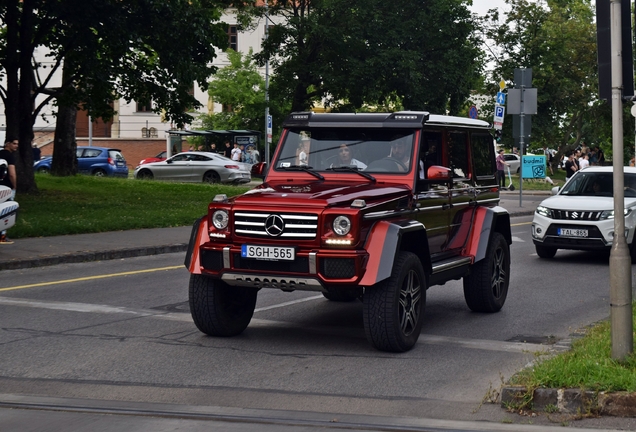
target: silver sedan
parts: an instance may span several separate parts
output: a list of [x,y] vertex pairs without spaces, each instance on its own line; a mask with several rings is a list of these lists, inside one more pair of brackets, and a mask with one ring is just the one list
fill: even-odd
[[184,152],[175,155],[165,161],[149,163],[137,166],[134,172],[134,177],[138,179],[147,179],[168,180],[184,182],[229,183],[239,184],[251,182],[251,177],[249,166],[241,162],[237,162],[215,153],[205,152]]

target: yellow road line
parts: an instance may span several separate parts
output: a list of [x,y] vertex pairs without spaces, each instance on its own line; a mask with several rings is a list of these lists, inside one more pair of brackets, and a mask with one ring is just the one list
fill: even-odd
[[71,279],[47,282],[25,285],[4,288],[0,288],[0,292],[22,289],[68,283],[108,278],[154,272],[159,271],[172,270],[185,267],[182,264],[177,266],[173,266],[126,272],[102,275],[93,276]]
[[523,223],[511,224],[511,227],[518,226],[529,225],[533,222],[525,222]]

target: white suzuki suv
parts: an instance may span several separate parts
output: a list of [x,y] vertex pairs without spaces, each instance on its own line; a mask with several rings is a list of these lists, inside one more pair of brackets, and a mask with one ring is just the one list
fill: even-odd
[[[537,207],[532,224],[532,236],[538,256],[542,258],[553,258],[559,249],[609,251],[613,240],[614,226],[613,168],[609,167],[590,167],[575,173],[572,177],[561,189],[554,187],[552,197],[546,199]],[[624,166],[625,233],[630,249],[632,262],[636,262],[636,248],[634,240],[634,232],[636,228],[636,168]]]

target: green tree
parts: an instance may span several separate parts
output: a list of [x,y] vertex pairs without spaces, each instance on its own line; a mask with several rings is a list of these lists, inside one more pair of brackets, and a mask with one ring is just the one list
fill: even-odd
[[[217,129],[247,129],[265,131],[265,80],[259,73],[253,58],[252,50],[245,56],[231,49],[227,51],[229,65],[219,70],[214,79],[210,81],[208,92],[210,99],[217,103],[221,104],[226,108],[221,112],[201,115],[202,129],[206,130]],[[273,124],[280,124],[290,108],[290,104],[286,101],[281,104],[275,100],[270,103],[270,114],[273,118]]]
[[[584,139],[585,125],[595,116],[603,115],[604,103],[598,100],[598,82],[596,54],[596,30],[594,20],[595,12],[589,0],[552,0],[533,2],[526,0],[505,0],[511,9],[503,22],[499,22],[499,12],[493,10],[485,33],[497,45],[490,58],[496,66],[493,75],[505,78],[508,82],[512,81],[515,68],[532,67],[533,77],[532,85],[538,89],[538,114],[532,117],[532,141],[535,147],[546,146],[559,149],[559,155],[575,147]],[[496,91],[493,84],[492,93]]]
[[[166,117],[181,125],[192,120],[186,111],[198,103],[189,93],[194,82],[205,88],[209,77],[215,70],[211,63],[215,56],[215,47],[227,47],[226,25],[219,21],[222,10],[230,2],[223,0],[136,0],[123,3],[115,0],[57,0],[42,2],[31,0],[3,0],[0,4],[0,18],[5,24],[6,38],[0,41],[0,67],[7,77],[7,86],[1,92],[7,117],[7,134],[19,137],[20,143],[18,159],[18,191],[25,192],[36,191],[32,167],[31,142],[33,138],[33,124],[42,107],[55,99],[60,115],[54,149],[54,172],[64,175],[74,172],[74,111],[78,106],[86,109],[95,117],[112,115],[111,100],[121,97],[145,103],[152,101],[157,110],[165,110]],[[49,49],[53,67],[46,70],[31,62],[37,47]],[[64,67],[62,85],[51,86],[52,77]],[[41,95],[46,96],[42,102],[36,105]]]
[[269,37],[256,57],[261,65],[269,58],[275,73],[273,80],[273,98],[292,100],[292,111],[308,110],[316,103],[324,103],[334,110],[358,110],[365,106],[405,108],[457,113],[466,99],[476,80],[480,78],[482,63],[479,41],[475,36],[476,23],[467,8],[468,0],[406,0],[399,2],[389,2],[377,0],[279,0],[271,2],[270,14],[285,17],[284,24],[273,26]]

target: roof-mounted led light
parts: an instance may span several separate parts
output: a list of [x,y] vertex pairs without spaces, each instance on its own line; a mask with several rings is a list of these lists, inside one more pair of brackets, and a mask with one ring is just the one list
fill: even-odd
[[366,207],[366,203],[365,200],[361,199],[356,199],[352,202],[351,207],[354,208],[362,208]]
[[395,118],[397,120],[415,120],[417,119],[417,115],[396,115]]
[[295,120],[307,120],[309,119],[309,115],[307,114],[304,114],[300,115],[292,115],[292,118]]

